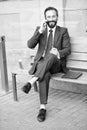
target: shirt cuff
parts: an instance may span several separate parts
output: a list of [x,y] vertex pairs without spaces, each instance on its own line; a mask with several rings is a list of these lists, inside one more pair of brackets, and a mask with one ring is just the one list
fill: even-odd
[[38,30],[41,35],[42,33],[42,31],[40,29]]
[[60,53],[58,51],[57,58],[60,59]]

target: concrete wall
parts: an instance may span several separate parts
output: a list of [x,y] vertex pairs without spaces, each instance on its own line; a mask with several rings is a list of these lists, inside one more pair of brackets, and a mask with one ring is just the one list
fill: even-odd
[[87,27],[87,0],[66,0],[65,9],[65,26],[68,27],[70,35],[74,37],[83,37],[81,36],[85,37],[83,36],[87,37],[87,31],[86,33]]

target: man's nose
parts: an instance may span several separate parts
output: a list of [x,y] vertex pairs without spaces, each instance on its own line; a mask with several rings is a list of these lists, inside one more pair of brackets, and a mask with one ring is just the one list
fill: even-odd
[[50,21],[54,20],[53,19],[53,17],[50,17]]

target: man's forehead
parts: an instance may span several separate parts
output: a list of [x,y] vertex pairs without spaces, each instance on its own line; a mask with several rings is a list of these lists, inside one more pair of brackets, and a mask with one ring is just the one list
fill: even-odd
[[54,10],[48,10],[46,13],[47,17],[48,15],[52,15],[56,14],[56,11]]

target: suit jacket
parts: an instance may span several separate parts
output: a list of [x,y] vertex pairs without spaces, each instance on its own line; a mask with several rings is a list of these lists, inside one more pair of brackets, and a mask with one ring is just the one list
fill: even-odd
[[[67,29],[68,28],[62,28],[64,27],[57,26],[55,31],[54,40],[54,47],[57,48],[60,54],[60,61],[63,72],[66,72],[67,71],[66,64],[66,60],[67,56],[71,53],[71,47],[69,35]],[[46,43],[47,41],[47,29],[45,29],[44,33],[40,34],[38,30],[39,30],[39,27],[37,27],[35,32],[33,36],[28,40],[27,44],[29,48],[34,48],[38,43],[38,48],[37,53],[35,57],[34,63],[30,71],[30,74],[34,74],[36,66],[38,62],[42,56],[44,52]]]

